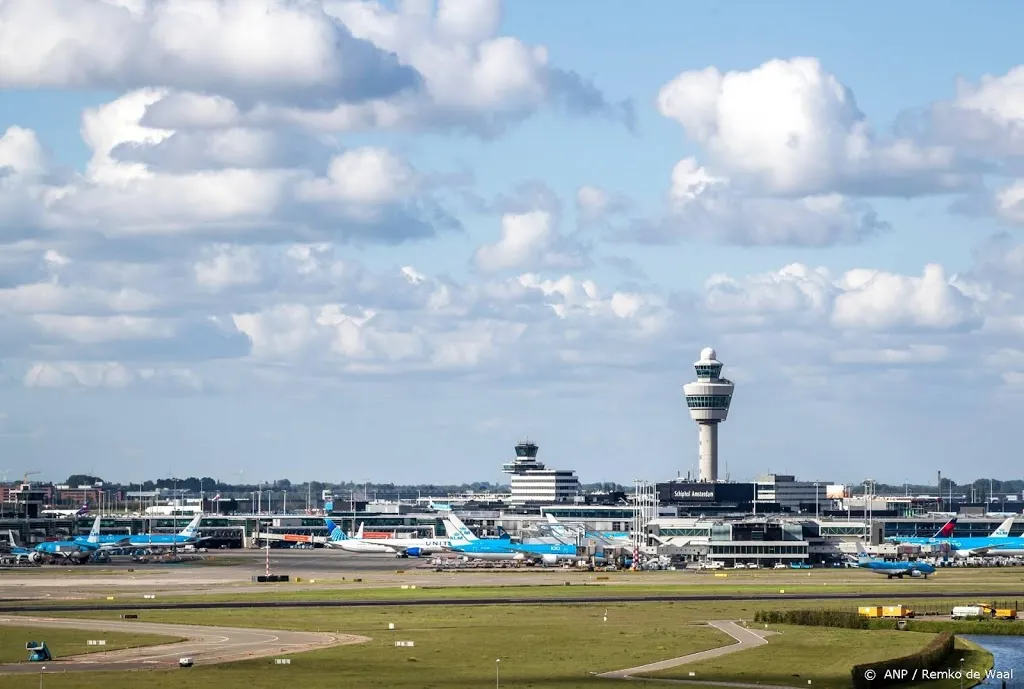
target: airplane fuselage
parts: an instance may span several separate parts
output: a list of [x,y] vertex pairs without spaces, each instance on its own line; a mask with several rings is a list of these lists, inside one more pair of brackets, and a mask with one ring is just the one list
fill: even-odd
[[891,562],[880,560],[871,560],[858,563],[859,568],[867,569],[877,574],[885,575],[891,578],[902,578],[906,576],[915,578],[920,577],[925,578],[936,571],[934,567],[926,563],[912,562]]
[[990,554],[1007,554],[1011,551],[1024,551],[1024,538],[1016,537],[974,537],[954,538],[934,538],[900,539],[899,543],[904,543],[916,545],[937,546],[948,545],[949,550],[961,555],[967,555],[979,551],[984,551]]

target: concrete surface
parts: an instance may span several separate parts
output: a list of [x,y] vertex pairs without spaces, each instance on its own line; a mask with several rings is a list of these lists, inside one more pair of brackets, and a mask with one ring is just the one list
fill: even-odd
[[748,629],[733,621],[718,620],[708,622],[709,625],[731,636],[736,642],[724,646],[675,658],[630,668],[598,674],[600,678],[630,680],[653,681],[668,683],[692,684],[706,686],[720,686],[737,688],[773,686],[740,683],[707,681],[696,678],[692,680],[657,679],[635,676],[645,673],[656,672],[729,654],[767,644],[764,636],[771,633],[762,631]]
[[295,653],[326,647],[367,642],[369,638],[363,636],[292,631],[148,623],[144,622],[20,617],[0,617],[0,625],[26,626],[163,635],[185,639],[175,643],[74,656],[43,663],[0,664],[0,674],[15,673],[57,673],[79,671],[115,671],[139,669],[165,669],[177,666],[180,657],[192,657],[196,666],[215,664]]

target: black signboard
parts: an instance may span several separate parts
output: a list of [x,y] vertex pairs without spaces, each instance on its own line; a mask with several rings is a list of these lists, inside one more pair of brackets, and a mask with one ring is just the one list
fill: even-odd
[[754,494],[754,485],[749,483],[720,483],[678,482],[675,481],[657,484],[659,500],[664,503],[733,503],[752,502]]

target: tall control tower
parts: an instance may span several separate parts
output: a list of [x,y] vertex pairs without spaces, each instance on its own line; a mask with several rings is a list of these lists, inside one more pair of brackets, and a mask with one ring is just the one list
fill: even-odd
[[734,384],[721,376],[723,365],[717,358],[715,350],[709,347],[701,351],[699,360],[694,365],[698,380],[683,386],[687,404],[692,419],[698,424],[699,434],[699,470],[700,482],[714,482],[718,480],[718,424],[727,419],[729,409],[734,389]]

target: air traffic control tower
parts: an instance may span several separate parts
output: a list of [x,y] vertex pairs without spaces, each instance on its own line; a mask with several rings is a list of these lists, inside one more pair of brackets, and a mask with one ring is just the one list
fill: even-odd
[[718,482],[718,424],[727,419],[729,409],[734,389],[734,384],[721,376],[723,365],[717,358],[715,350],[709,347],[701,351],[700,360],[694,363],[697,380],[683,386],[687,404],[691,418],[698,424],[699,434],[699,479],[703,482]]

